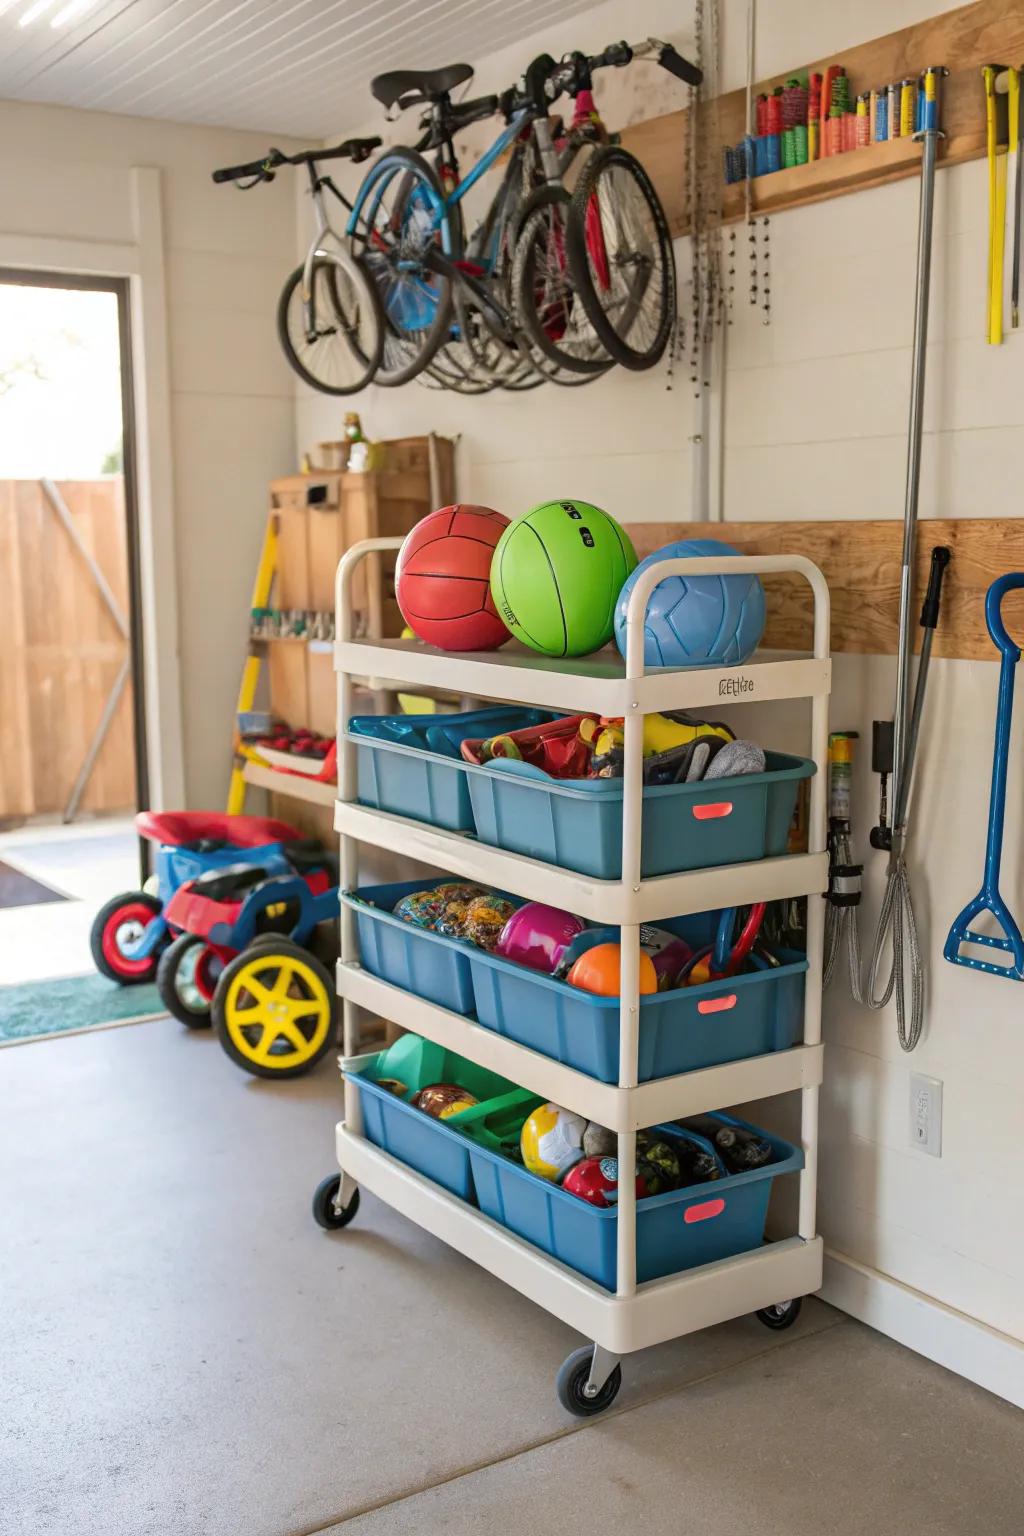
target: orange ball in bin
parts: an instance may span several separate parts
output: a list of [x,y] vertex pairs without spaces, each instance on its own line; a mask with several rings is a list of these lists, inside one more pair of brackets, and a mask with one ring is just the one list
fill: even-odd
[[[578,957],[569,971],[567,979],[570,984],[594,994],[618,997],[620,993],[621,946],[617,943],[605,943],[594,946]],[[642,995],[658,992],[657,975],[651,957],[641,950],[639,958],[639,990]]]

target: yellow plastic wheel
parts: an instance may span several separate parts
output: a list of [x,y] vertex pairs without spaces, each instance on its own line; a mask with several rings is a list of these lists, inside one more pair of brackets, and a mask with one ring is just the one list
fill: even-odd
[[269,936],[262,936],[258,945],[244,950],[224,969],[216,988],[211,1012],[223,1049],[240,1066],[255,1075],[273,1078],[296,1076],[309,1070],[328,1050],[334,1037],[336,994],[329,972],[312,954],[284,938],[272,942]]

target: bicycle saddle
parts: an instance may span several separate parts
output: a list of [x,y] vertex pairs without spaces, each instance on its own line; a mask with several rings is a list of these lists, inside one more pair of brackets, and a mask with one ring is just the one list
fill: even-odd
[[[373,78],[370,87],[372,95],[388,110],[398,102],[404,106],[427,100],[437,100],[473,77],[473,67],[466,64],[457,64],[429,71],[398,70],[385,73]],[[413,98],[405,103],[400,100],[410,92]]]

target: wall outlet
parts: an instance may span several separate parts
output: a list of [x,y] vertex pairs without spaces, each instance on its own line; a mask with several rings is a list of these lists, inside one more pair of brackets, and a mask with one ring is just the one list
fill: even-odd
[[941,1156],[942,1102],[942,1081],[913,1072],[910,1076],[910,1142],[920,1150],[936,1157]]

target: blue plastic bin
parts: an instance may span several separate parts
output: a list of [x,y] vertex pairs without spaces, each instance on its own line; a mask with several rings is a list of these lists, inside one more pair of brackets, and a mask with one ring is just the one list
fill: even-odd
[[[360,1097],[366,1139],[467,1202],[475,1204],[469,1152],[471,1143],[452,1129],[456,1121],[446,1122],[430,1117],[373,1080],[382,1052],[349,1065],[344,1074],[356,1087]],[[456,1081],[480,1100],[479,1110],[486,1110],[488,1098],[495,1100],[515,1090],[512,1083],[452,1052],[438,1049],[441,1055],[434,1081]],[[411,1083],[407,1099],[426,1083]]]
[[405,895],[424,888],[437,881],[421,880],[365,888],[357,894],[342,892],[340,900],[355,912],[361,965],[373,975],[464,1016],[475,1016],[469,946],[407,923],[392,915],[392,908]]
[[[799,781],[811,777],[816,770],[812,760],[768,751],[766,772],[690,784],[647,787],[643,797],[641,874],[646,877],[756,860],[785,854]],[[600,879],[620,879],[623,811],[623,780],[555,780],[527,763],[504,759],[484,766],[466,765],[476,833],[482,842]]]
[[[637,1202],[636,1257],[638,1282],[646,1282],[739,1254],[761,1246],[773,1178],[803,1167],[803,1152],[782,1139],[759,1130],[771,1143],[777,1159],[764,1167]],[[483,1147],[469,1143],[473,1182],[480,1211],[537,1247],[611,1291],[616,1286],[616,1209],[595,1207]],[[715,1118],[754,1130],[749,1124],[720,1113]],[[684,1133],[672,1126],[658,1129],[677,1136]],[[708,1148],[701,1137],[685,1133]]]
[[[786,951],[780,967],[640,998],[639,1049],[640,1083],[791,1047],[801,1038],[807,960],[797,951]],[[544,974],[475,948],[468,953],[477,1021],[512,1040],[603,1082],[619,1081],[619,998],[593,995]],[[695,948],[711,941],[719,914],[715,911],[663,922],[656,925],[681,935]]]
[[550,717],[547,711],[516,706],[499,706],[463,713],[386,716],[352,716],[346,737],[356,745],[358,798],[363,805],[416,819],[447,830],[474,831],[474,822],[465,769],[458,752],[461,741],[470,737],[487,736],[531,726]]

